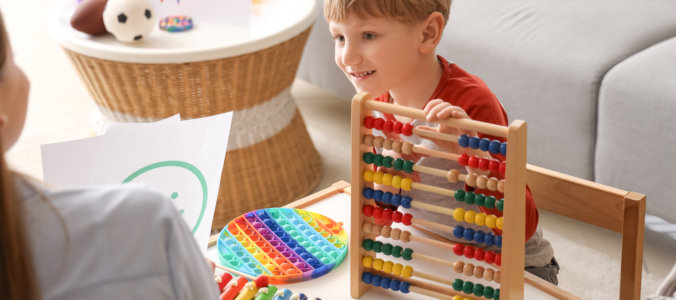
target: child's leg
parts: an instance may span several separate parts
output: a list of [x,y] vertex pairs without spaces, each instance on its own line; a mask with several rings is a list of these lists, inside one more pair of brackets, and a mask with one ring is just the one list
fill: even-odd
[[525,267],[525,271],[529,272],[555,285],[558,285],[558,280],[557,275],[560,268],[555,258],[552,258],[549,264],[541,267]]

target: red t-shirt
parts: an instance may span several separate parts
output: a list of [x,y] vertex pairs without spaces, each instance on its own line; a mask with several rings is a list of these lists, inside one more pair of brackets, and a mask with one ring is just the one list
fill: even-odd
[[[456,65],[450,63],[442,57],[437,56],[443,70],[439,84],[429,100],[440,99],[462,108],[472,120],[486,122],[507,127],[508,123],[506,112],[498,100],[485,83],[478,77],[467,72]],[[525,235],[527,240],[535,233],[538,224],[539,215],[530,191],[527,186],[526,195],[526,228]],[[476,189],[476,192],[494,196],[498,199],[503,197],[501,193],[484,189]],[[478,207],[482,212],[502,217],[502,212],[497,209],[488,209],[484,207]],[[388,92],[375,99],[376,101],[389,102],[390,96]],[[504,141],[504,139],[479,133],[479,137]],[[501,161],[506,160],[503,155],[490,153],[492,157]],[[394,115],[385,113],[385,119],[394,120]],[[500,174],[493,173],[489,175],[500,179],[505,178]],[[464,189],[474,192],[474,188],[466,185]],[[500,230],[494,229],[497,234],[501,234]]]

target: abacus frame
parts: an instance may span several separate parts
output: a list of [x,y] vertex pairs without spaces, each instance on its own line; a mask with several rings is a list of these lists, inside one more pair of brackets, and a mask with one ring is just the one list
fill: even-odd
[[[527,128],[526,123],[520,120],[514,121],[507,127],[465,119],[448,119],[438,123],[466,130],[470,130],[504,138],[508,141],[507,148],[504,195],[505,203],[503,214],[504,219],[502,245],[502,255],[509,258],[502,261],[501,271],[503,275],[500,285],[500,299],[508,300],[513,299],[523,299],[524,279],[525,223],[526,158]],[[361,176],[367,165],[361,162],[361,148],[363,137],[365,133],[362,123],[365,117],[370,115],[370,111],[374,110],[415,119],[425,120],[424,111],[372,100],[367,93],[359,93],[352,99],[351,131],[351,145],[352,149],[351,168],[352,187],[355,189],[351,196],[351,231],[350,242],[352,249],[350,253],[350,282],[351,296],[358,299],[368,290],[369,285],[361,281],[361,275],[365,268],[361,263],[363,255],[369,255],[360,246],[367,234],[363,233],[361,228],[364,218],[361,211],[366,201],[361,192],[366,184]],[[449,296],[459,295],[470,296],[461,292],[450,293],[448,289],[421,281],[415,281],[411,286],[432,292],[427,295],[439,294]]]

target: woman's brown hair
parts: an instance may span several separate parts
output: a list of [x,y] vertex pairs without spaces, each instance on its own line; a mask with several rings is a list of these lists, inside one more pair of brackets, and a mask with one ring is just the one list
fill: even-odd
[[[24,229],[24,221],[21,204],[16,197],[14,191],[14,177],[9,171],[4,157],[4,153],[0,153],[0,281],[0,299],[14,300],[19,299],[41,299],[40,295],[31,251]],[[5,67],[9,43],[2,15],[0,13],[0,70]],[[0,149],[2,149],[2,138],[0,138]]]

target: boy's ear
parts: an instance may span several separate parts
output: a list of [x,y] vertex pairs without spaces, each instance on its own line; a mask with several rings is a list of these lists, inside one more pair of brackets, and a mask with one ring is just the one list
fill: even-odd
[[420,52],[423,54],[434,53],[436,47],[440,41],[444,27],[444,18],[442,14],[438,12],[433,12],[423,21],[422,26],[422,37],[420,45]]

